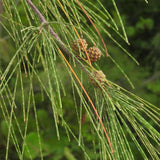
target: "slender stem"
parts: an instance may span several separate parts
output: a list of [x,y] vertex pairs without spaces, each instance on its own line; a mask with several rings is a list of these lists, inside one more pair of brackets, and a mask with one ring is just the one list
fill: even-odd
[[46,23],[47,22],[44,17],[40,12],[34,5],[30,0],[26,0],[29,5],[34,11],[38,16],[40,18],[41,22],[42,23]]

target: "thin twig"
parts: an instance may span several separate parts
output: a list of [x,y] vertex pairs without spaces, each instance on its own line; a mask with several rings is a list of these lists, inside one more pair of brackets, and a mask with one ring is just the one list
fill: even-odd
[[46,23],[47,22],[43,16],[40,12],[34,5],[30,0],[26,0],[29,5],[34,11],[38,16],[40,18],[41,22],[42,23]]

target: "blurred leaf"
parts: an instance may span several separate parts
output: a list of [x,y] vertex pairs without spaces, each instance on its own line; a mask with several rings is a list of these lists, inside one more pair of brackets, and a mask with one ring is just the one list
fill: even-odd
[[66,136],[62,136],[61,134],[61,138],[62,139],[58,140],[54,130],[52,129],[46,129],[44,133],[43,140],[44,140],[43,143],[43,149],[45,153],[45,155],[48,155],[52,153],[53,154],[59,157],[59,155],[63,156],[64,152],[65,145],[66,146],[67,146],[69,142],[70,141],[68,141]]
[[24,150],[24,154],[26,158],[30,158],[31,155],[32,159],[33,159],[40,156],[40,151],[39,138],[37,133],[36,132],[32,132],[30,133],[26,136],[26,141],[25,139],[26,144]]
[[70,149],[67,147],[65,147],[64,150],[64,156],[65,156],[67,160],[76,160],[76,159],[73,154],[72,154]]
[[153,30],[152,29],[154,25],[154,21],[152,19],[148,18],[144,19],[145,18],[142,18],[137,22],[136,27],[137,29],[144,30],[145,28],[149,30]]

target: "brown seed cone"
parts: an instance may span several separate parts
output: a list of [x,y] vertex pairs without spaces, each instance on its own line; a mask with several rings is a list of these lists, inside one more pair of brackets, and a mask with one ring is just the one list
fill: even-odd
[[100,49],[94,46],[92,47],[90,47],[87,52],[89,56],[91,62],[95,62],[100,59],[101,55],[101,53]]
[[104,85],[106,80],[105,77],[106,77],[104,73],[100,70],[101,71],[94,71],[92,74],[95,79],[91,78],[93,77],[89,77],[89,81],[96,87],[99,87],[99,84],[94,80],[96,79],[102,86]]
[[79,48],[83,53],[85,50],[85,48],[86,50],[88,45],[85,39],[79,39],[76,41],[75,39],[72,44],[72,49],[77,52],[79,52]]

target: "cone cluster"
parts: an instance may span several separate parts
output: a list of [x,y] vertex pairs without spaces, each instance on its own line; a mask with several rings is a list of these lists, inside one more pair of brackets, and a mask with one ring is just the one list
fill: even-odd
[[87,50],[88,44],[85,39],[79,39],[76,41],[74,40],[72,44],[72,49],[77,52],[79,53],[79,51],[84,52],[85,52],[86,49],[87,52],[91,62],[95,62],[100,59],[101,55],[101,53],[100,49],[95,46],[91,47]]
[[105,83],[106,77],[104,73],[100,70],[101,71],[94,71],[92,74],[93,77],[89,77],[89,81],[96,87],[99,87],[99,83],[100,84],[103,86]]

